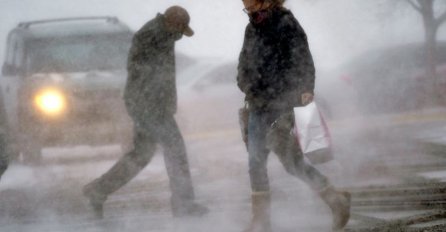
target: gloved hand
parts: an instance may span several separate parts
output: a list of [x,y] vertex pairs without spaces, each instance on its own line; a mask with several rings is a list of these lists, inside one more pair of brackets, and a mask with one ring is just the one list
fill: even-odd
[[301,96],[301,101],[303,106],[304,106],[312,102],[314,98],[314,97],[313,93],[307,92],[305,94],[304,92]]

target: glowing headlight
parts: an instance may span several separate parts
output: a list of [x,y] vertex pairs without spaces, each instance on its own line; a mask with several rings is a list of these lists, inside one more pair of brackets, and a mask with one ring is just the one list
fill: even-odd
[[51,116],[55,116],[59,115],[65,110],[66,106],[66,100],[64,95],[59,90],[55,89],[44,89],[36,94],[34,98],[34,102],[36,107],[42,112],[46,114]]

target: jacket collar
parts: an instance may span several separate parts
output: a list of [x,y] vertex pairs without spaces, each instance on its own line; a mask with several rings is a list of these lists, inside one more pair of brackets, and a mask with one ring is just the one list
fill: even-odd
[[272,8],[253,13],[250,17],[250,23],[256,28],[262,28],[271,26],[277,24],[281,17],[289,11],[280,6],[277,6]]

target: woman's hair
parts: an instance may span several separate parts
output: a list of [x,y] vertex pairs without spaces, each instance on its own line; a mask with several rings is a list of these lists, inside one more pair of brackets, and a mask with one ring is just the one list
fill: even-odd
[[257,0],[258,2],[263,3],[269,3],[274,6],[279,6],[283,5],[286,0]]

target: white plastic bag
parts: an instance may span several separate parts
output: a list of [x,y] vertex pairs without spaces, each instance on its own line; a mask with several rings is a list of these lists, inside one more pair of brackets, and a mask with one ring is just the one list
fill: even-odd
[[316,164],[324,163],[334,159],[331,150],[331,140],[329,131],[327,126],[314,101],[306,106],[298,107],[294,108],[295,125],[294,129],[294,133],[304,155],[309,159],[311,163]]

